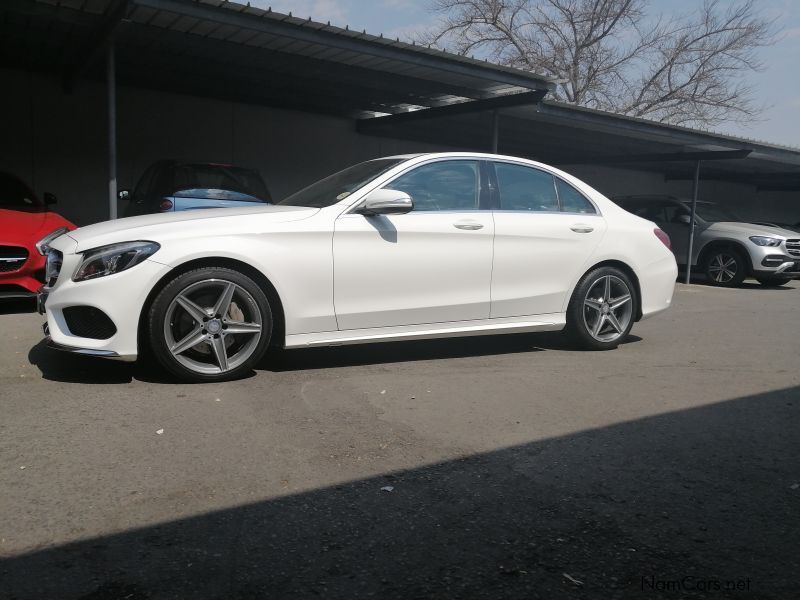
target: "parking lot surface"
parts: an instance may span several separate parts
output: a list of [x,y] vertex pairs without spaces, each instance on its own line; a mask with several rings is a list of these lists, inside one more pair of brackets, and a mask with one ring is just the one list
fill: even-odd
[[679,285],[672,310],[635,326],[630,340],[614,352],[573,352],[554,334],[504,336],[276,352],[248,379],[224,384],[183,385],[144,367],[57,354],[41,345],[40,318],[25,303],[0,306],[0,599],[289,598],[767,598],[800,598],[800,287],[769,289],[753,284],[734,290]]

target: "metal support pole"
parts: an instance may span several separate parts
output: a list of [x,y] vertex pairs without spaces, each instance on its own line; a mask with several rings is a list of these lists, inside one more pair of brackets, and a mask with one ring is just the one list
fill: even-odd
[[685,283],[690,285],[691,277],[691,271],[696,218],[696,213],[699,185],[699,179],[701,164],[701,160],[696,161],[693,185],[691,210],[689,228],[688,246]]
[[108,187],[109,219],[117,219],[117,155],[116,132],[116,87],[114,42],[110,41],[107,47],[107,93],[108,115],[108,144],[109,176]]
[[498,153],[499,135],[499,110],[492,110],[492,138],[491,153],[496,154]]

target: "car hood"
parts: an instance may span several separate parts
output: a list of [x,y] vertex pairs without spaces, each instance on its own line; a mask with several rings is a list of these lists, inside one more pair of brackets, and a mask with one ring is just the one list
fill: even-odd
[[79,252],[92,248],[120,242],[143,240],[161,241],[170,238],[203,237],[228,232],[242,232],[255,231],[275,223],[294,221],[306,218],[318,212],[316,208],[270,205],[261,205],[254,207],[214,208],[145,215],[102,222],[77,229],[68,234],[78,243],[74,251]]
[[734,222],[717,222],[709,225],[708,230],[714,232],[734,234],[745,236],[758,236],[795,238],[800,237],[799,233],[777,227],[772,227],[750,223]]
[[0,244],[31,246],[49,233],[61,227],[74,228],[74,225],[56,213],[50,211],[43,207],[32,207],[30,208],[0,208]]

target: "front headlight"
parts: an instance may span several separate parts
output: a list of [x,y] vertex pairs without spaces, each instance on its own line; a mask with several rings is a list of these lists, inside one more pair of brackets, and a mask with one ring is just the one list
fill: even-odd
[[36,243],[35,246],[37,250],[41,255],[45,256],[49,249],[49,244],[54,240],[59,237],[63,234],[69,231],[67,227],[61,227],[48,234]]
[[781,245],[782,240],[778,238],[769,237],[765,236],[751,236],[749,239],[755,244],[759,246],[776,247]]
[[123,271],[136,265],[155,253],[161,247],[158,243],[150,241],[137,241],[109,245],[92,249],[83,253],[84,257],[73,276],[73,281],[78,282],[102,277]]

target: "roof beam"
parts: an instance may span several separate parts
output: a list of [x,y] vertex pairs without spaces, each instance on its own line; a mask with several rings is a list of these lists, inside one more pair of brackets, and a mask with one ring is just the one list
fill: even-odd
[[268,19],[246,12],[238,12],[222,6],[218,7],[187,0],[130,0],[135,5],[228,25],[281,37],[377,57],[463,76],[532,89],[550,90],[553,85],[544,77],[518,72],[488,64],[484,65],[477,61],[473,64],[455,60],[451,57],[444,56],[440,57],[421,48],[416,49],[394,46],[367,39],[361,39],[336,33]]
[[[615,136],[626,136],[663,143],[689,145],[711,144],[722,147],[726,146],[737,149],[746,148],[751,149],[760,156],[770,160],[781,159],[800,165],[800,154],[795,150],[775,146],[755,141],[673,125],[568,105],[564,105],[547,99],[541,103],[537,112],[540,118],[569,127],[608,133]],[[531,115],[531,121],[536,116]]]
[[474,89],[407,76],[384,73],[350,65],[253,46],[240,44],[150,27],[137,23],[127,23],[123,33],[118,38],[118,46],[121,50],[128,48],[133,52],[154,57],[162,54],[165,62],[173,62],[177,56],[189,56],[204,64],[216,64],[227,63],[234,69],[237,64],[252,70],[260,70],[262,74],[278,77],[314,79],[345,90],[353,87],[374,90],[394,98],[395,102],[431,106],[442,105],[442,101],[431,98],[439,96],[455,96],[471,98],[490,97],[487,93]]
[[371,133],[386,132],[384,128],[426,120],[494,110],[517,106],[535,104],[539,103],[547,92],[544,89],[516,94],[511,94],[487,99],[464,102],[394,115],[358,120],[356,129],[361,133],[367,134]]
[[650,163],[688,161],[695,162],[699,160],[706,161],[744,159],[753,152],[749,148],[739,150],[707,151],[660,153],[627,155],[578,157],[558,163],[564,165],[596,165],[626,163]]

